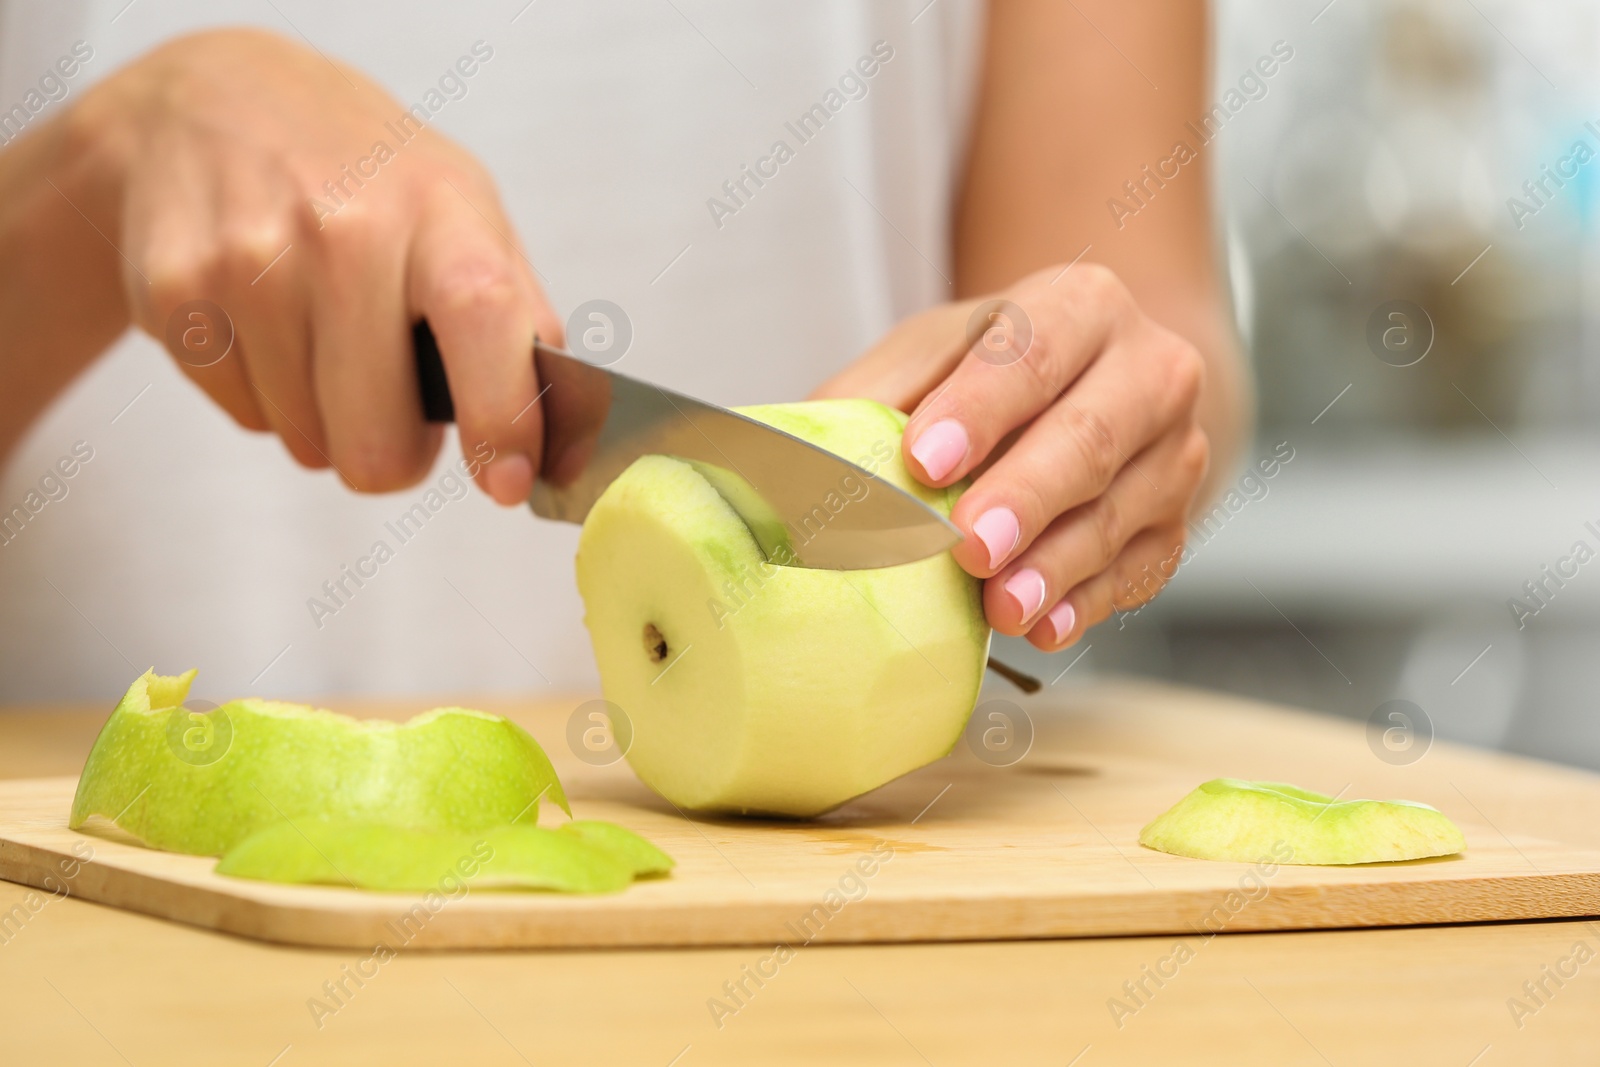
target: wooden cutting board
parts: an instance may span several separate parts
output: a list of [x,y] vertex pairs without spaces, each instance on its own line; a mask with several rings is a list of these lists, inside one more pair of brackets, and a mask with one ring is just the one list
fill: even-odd
[[[816,821],[797,823],[689,819],[639,785],[623,765],[589,768],[560,747],[568,715],[579,701],[551,702],[513,714],[550,749],[579,818],[610,819],[645,834],[679,860],[674,875],[601,898],[473,890],[455,898],[253,883],[214,875],[213,860],[147,850],[109,826],[78,834],[64,827],[75,783],[70,777],[0,782],[0,877],[131,910],[268,941],[359,949],[569,947],[1000,939],[1098,935],[1177,934],[1508,920],[1600,915],[1600,854],[1587,813],[1600,809],[1600,775],[1439,744],[1414,763],[1396,767],[1374,755],[1359,724],[1161,687],[1130,685],[1021,701],[1037,735],[1027,757],[1007,768],[990,767],[965,749]],[[1279,779],[1344,796],[1399,796],[1435,804],[1460,824],[1470,847],[1461,857],[1354,868],[1274,867],[1188,860],[1146,850],[1135,841],[1140,827],[1202,781],[1220,775]]]

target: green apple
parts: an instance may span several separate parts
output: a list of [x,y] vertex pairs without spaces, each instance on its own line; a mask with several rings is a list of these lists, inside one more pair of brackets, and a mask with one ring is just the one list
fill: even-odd
[[522,824],[498,826],[467,833],[418,830],[379,824],[310,819],[270,824],[232,847],[215,867],[218,873],[243,878],[295,884],[329,884],[378,890],[437,891],[452,894],[464,886],[479,889],[543,889],[582,893],[613,892],[626,887],[635,877],[665,874],[674,861],[641,837],[613,823],[572,822],[553,830]]
[[274,822],[312,818],[376,822],[415,829],[469,831],[512,822],[536,823],[539,801],[547,797],[571,813],[548,757],[529,734],[504,718],[462,708],[435,709],[404,724],[360,720],[300,705],[253,699],[238,700],[204,714],[181,707],[196,671],[171,678],[148,673],[135,680],[102,729],[80,778],[69,825],[77,829],[93,815],[103,815],[153,848],[216,856],[255,831]]
[[1410,860],[1455,854],[1466,848],[1462,833],[1446,816],[1428,805],[1408,801],[1342,800],[1281,783],[1219,778],[1202,784],[1142,830],[1138,839],[1143,846],[1177,855],[1203,859],[1256,862],[1270,856],[1278,862],[1297,865],[1343,865]]
[[[983,615],[979,583],[946,554],[891,568],[843,572],[775,565],[760,548],[784,539],[769,529],[759,541],[703,474],[686,461],[649,455],[632,464],[596,502],[582,527],[576,573],[606,698],[631,718],[633,740],[626,757],[642,780],[678,807],[698,811],[814,816],[947,754],[960,737],[983,680],[990,632]],[[930,489],[915,481],[899,455],[906,415],[873,401],[839,400],[744,408],[743,413],[839,454],[948,515],[960,489]],[[853,481],[819,504],[835,514],[871,488]]]

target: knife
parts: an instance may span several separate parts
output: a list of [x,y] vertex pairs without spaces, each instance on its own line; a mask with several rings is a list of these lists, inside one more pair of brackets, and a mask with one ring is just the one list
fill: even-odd
[[[771,562],[808,568],[842,570],[877,568],[909,563],[950,549],[963,539],[959,530],[923,502],[859,466],[799,438],[732,411],[611,371],[535,340],[534,359],[542,393],[552,399],[544,405],[544,445],[541,471],[527,500],[535,515],[580,524],[606,487],[637,458],[655,453],[690,462],[740,515]],[[430,422],[453,422],[454,407],[438,345],[426,320],[414,326],[413,341],[424,412]]]

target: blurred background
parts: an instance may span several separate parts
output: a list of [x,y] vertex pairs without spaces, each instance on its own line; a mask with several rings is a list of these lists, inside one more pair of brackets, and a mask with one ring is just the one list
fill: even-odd
[[1219,100],[1278,41],[1295,53],[1210,144],[1237,316],[1258,376],[1260,423],[1250,460],[1293,454],[1270,478],[1236,479],[1234,503],[1191,532],[1192,559],[1157,603],[1091,632],[1083,659],[1045,660],[1017,641],[1005,653],[1063,685],[1100,672],[1128,670],[1370,720],[1392,699],[1412,702],[1436,735],[1600,768],[1600,562],[1581,564],[1577,542],[1600,551],[1600,309],[1595,214],[1600,124],[1594,89],[1600,8],[1577,0],[1522,5],[1481,0],[1335,0],[1288,6],[1261,0],[1224,0],[1218,8],[1215,75]]
[[[1215,98],[1230,108],[1195,137],[1210,165],[1237,317],[1258,377],[1259,432],[1222,503],[1194,527],[1190,558],[1165,597],[1093,631],[1079,650],[1047,658],[1020,641],[1000,642],[1002,656],[1061,688],[1111,672],[1135,672],[1393,725],[1385,708],[1399,699],[1436,735],[1600,768],[1600,558],[1600,387],[1600,239],[1595,218],[1600,146],[1600,7],[1591,0],[1294,0],[1216,0]],[[150,343],[134,338],[106,373],[123,375],[110,408],[66,402],[0,487],[13,501],[83,425],[107,426],[158,372],[166,377],[117,432],[185,425],[199,434],[167,433],[160,497],[118,497],[123,451],[107,446],[68,514],[88,533],[77,547],[97,568],[55,575],[59,591],[18,562],[0,589],[16,620],[68,596],[83,618],[67,660],[47,627],[18,624],[0,644],[0,661],[69,663],[71,670],[0,672],[6,700],[89,699],[159,657],[165,617],[206,610],[210,573],[142,568],[103,526],[141,521],[153,529],[187,506],[240,514],[234,551],[215,568],[270,566],[285,595],[227,622],[226,648],[206,660],[219,699],[262,683],[281,696],[350,690],[336,655],[284,657],[293,641],[365,649],[364,626],[394,646],[386,667],[397,691],[441,691],[463,670],[489,689],[531,685],[534,646],[551,672],[588,670],[587,638],[574,627],[560,645],[539,646],[526,605],[577,613],[570,572],[572,531],[535,527],[474,497],[453,508],[437,537],[326,634],[309,631],[303,601],[396,512],[394,499],[351,500],[330,477],[310,480],[281,461],[275,442],[226,435],[226,418],[192,397]],[[516,154],[540,126],[504,99],[561,99],[538,80],[604,85],[615,73],[566,54],[576,8],[540,8],[540,31],[511,29],[500,3],[473,12],[507,54],[440,123],[463,143],[506,148],[487,158],[522,211],[517,226],[574,263],[553,290],[558,305],[613,294],[664,338],[688,305],[678,294],[713,292],[766,255],[788,211],[813,210],[796,189],[743,231],[719,236],[718,257],[690,258],[659,288],[652,280],[705,218],[702,203],[734,158],[655,144],[643,167],[621,142],[598,154]],[[13,100],[40,68],[21,46],[29,37],[66,43],[95,26],[95,79],[174,30],[172,12],[111,0],[35,5],[0,0],[0,88]],[[453,14],[375,39],[362,11],[284,4],[333,53],[364,63],[408,100],[454,56]],[[723,98],[734,73],[679,14],[662,5],[645,22],[618,6],[611,15],[638,46],[612,62],[706,65],[706,107],[746,141],[767,137],[775,123],[757,94]],[[633,182],[660,257],[619,283],[591,233],[537,192],[571,172]],[[727,401],[800,392],[805,362],[776,351],[766,365],[670,370],[675,385]],[[241,481],[225,499],[197,500],[186,461],[195,440],[259,457],[271,492]],[[468,660],[450,663],[413,652],[415,604],[443,625],[482,628]],[[487,530],[522,569],[456,591],[438,579],[445,560],[492,553]],[[977,9],[947,0],[907,33],[932,55],[976,32],[963,18]],[[835,348],[851,352],[872,338],[889,300],[840,317]],[[206,17],[283,27],[278,5],[218,3]],[[931,200],[907,229],[930,248],[943,241],[941,216]],[[296,527],[290,496],[330,517],[316,544]],[[641,241],[636,224],[590,206],[619,248]],[[796,69],[776,89],[800,100],[816,88],[809,72]],[[757,330],[773,309],[750,303],[730,334]],[[906,15],[890,5],[848,10],[864,24]],[[843,172],[851,157],[817,153],[813,165]],[[740,47],[778,48],[763,24]],[[884,229],[885,246],[910,259],[900,234]],[[139,625],[107,626],[123,604]],[[932,297],[911,291],[893,299],[917,307]],[[786,367],[795,381],[774,386],[771,367]],[[867,210],[839,183],[850,210]],[[166,614],[133,610],[159,600]]]

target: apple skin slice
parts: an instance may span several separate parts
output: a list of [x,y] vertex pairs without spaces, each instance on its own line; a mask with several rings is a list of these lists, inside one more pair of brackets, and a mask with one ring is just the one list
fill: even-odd
[[1140,831],[1139,843],[1155,850],[1192,858],[1246,862],[1267,860],[1290,865],[1347,865],[1410,860],[1456,854],[1466,849],[1463,834],[1447,817],[1430,806],[1410,801],[1342,800],[1281,783],[1222,778],[1205,782]]
[[640,874],[663,874],[673,866],[672,860],[638,835],[612,823],[569,823],[553,830],[519,823],[463,833],[418,830],[378,824],[316,819],[278,822],[258,831],[229,849],[215,868],[220,875],[291,884],[321,884],[387,891],[433,891],[455,897],[466,887],[474,889],[535,889],[577,893],[613,893],[626,887]]
[[615,823],[593,820],[576,820],[559,826],[556,832],[570,834],[614,854],[628,864],[634,877],[648,877],[667,874],[676,864],[672,858],[643,837]]
[[[694,466],[666,456],[645,456],[628,468],[594,504],[580,535],[576,570],[605,696],[631,719],[634,739],[626,757],[642,781],[682,810],[805,817],[819,814],[947,754],[959,739],[982,685],[990,633],[982,612],[981,587],[948,553],[897,567],[841,573],[770,564],[749,528]],[[928,489],[912,478],[899,453],[906,415],[870,400],[833,400],[740,409],[743,413],[842,455],[947,514],[961,489]],[[837,510],[871,486],[851,484],[820,505]]]
[[[540,799],[548,798],[571,813],[548,757],[529,734],[506,719],[462,708],[435,709],[404,724],[361,720],[299,705],[252,699],[234,701],[200,719],[181,706],[196,671],[170,678],[149,672],[135,680],[102,729],[80,778],[68,825],[78,829],[93,815],[103,815],[153,848],[216,856],[261,827],[286,819],[324,818],[379,822],[422,829],[467,831],[514,821],[535,823]],[[197,729],[215,746],[187,752],[182,741]]]

